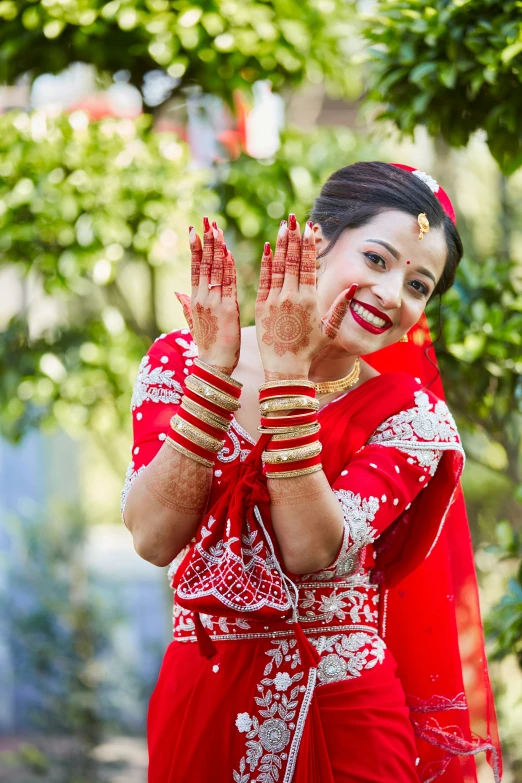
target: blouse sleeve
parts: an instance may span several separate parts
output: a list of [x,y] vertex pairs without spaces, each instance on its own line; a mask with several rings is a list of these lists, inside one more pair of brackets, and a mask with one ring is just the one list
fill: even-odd
[[342,471],[332,486],[333,491],[340,503],[344,518],[344,536],[337,558],[328,568],[309,576],[314,579],[331,579],[354,574],[362,567],[369,553],[367,549],[413,502],[435,474],[444,449],[462,449],[455,423],[445,404],[425,391],[417,391],[415,395],[415,405],[391,417],[382,423]]
[[197,349],[187,328],[159,337],[152,345],[140,364],[132,395],[131,407],[133,430],[133,443],[131,449],[131,461],[127,470],[121,498],[121,510],[123,522],[125,503],[130,487],[137,476],[155,457],[168,435],[171,419],[178,409],[185,390],[185,380],[197,355]]

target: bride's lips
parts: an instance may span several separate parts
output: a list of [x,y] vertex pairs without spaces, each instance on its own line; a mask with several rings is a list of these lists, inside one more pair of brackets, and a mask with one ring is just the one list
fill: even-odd
[[[369,304],[357,301],[356,299],[352,299],[350,306],[350,311],[354,319],[357,323],[368,331],[374,334],[382,334],[388,330],[393,325],[388,316]],[[366,310],[382,320],[386,321],[385,325],[381,327],[377,326],[376,324],[370,323],[363,318],[352,308],[357,304]]]

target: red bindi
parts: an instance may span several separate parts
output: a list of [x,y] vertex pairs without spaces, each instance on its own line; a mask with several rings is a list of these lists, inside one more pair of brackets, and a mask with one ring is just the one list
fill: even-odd
[[409,260],[405,263],[410,264],[411,262]]

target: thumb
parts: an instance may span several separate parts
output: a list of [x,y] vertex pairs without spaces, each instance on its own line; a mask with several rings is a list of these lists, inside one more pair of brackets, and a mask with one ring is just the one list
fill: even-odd
[[353,284],[350,288],[342,292],[333,303],[328,312],[322,319],[323,329],[323,333],[331,339],[335,339],[341,326],[343,320],[349,309],[352,300],[358,288],[358,284]]
[[194,325],[190,297],[184,293],[175,292],[175,295],[179,302],[181,306],[190,331],[193,334]]

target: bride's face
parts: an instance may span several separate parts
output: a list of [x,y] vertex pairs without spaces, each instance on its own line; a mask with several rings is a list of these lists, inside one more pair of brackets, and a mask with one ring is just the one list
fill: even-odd
[[[336,339],[337,347],[357,355],[370,354],[398,341],[419,320],[442,274],[447,256],[447,247],[443,228],[432,229],[419,240],[419,226],[416,218],[397,210],[387,210],[359,228],[344,231],[330,252],[320,260],[318,272],[319,311],[325,313],[339,294],[354,283],[358,284],[357,292]],[[329,246],[317,223],[314,227],[318,255]]]

